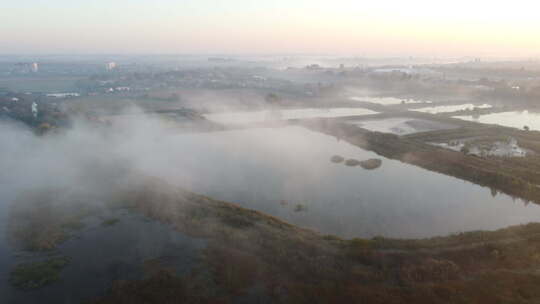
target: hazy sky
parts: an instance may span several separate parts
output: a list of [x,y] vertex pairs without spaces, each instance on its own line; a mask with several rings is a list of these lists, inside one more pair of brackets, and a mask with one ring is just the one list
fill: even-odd
[[296,53],[386,56],[390,55],[485,56],[540,56],[540,2],[519,0],[510,1],[458,0],[449,1],[425,0],[326,0],[220,0],[0,0],[0,53],[180,53],[273,54]]

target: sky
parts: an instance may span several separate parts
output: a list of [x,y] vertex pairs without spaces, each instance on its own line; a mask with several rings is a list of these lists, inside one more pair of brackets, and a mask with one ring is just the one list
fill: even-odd
[[540,2],[527,0],[502,1],[466,0],[441,1],[413,0],[401,1],[379,0],[273,0],[96,0],[0,0],[0,54],[233,54],[329,54],[359,56],[467,56],[540,57]]

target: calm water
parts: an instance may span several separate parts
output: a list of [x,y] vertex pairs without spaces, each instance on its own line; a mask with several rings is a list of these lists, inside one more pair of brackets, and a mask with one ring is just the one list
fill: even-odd
[[414,109],[410,110],[415,111],[434,114],[439,113],[446,113],[459,111],[464,110],[472,110],[475,108],[485,109],[486,108],[490,108],[493,106],[486,104],[479,105],[469,104],[463,104],[459,105],[445,105],[429,107]]
[[314,118],[322,118],[339,117],[361,115],[377,114],[377,112],[362,108],[308,108],[306,109],[267,110],[263,111],[239,112],[233,112],[213,113],[205,115],[206,119],[216,122],[226,124],[244,124],[278,120]]
[[[540,220],[540,207],[533,204],[528,205],[504,195],[492,196],[490,190],[455,178],[432,172],[394,160],[389,160],[329,136],[316,133],[300,127],[286,127],[273,129],[255,129],[199,134],[175,135],[174,141],[166,140],[168,153],[148,162],[143,169],[150,171],[154,168],[155,174],[215,198],[239,203],[243,206],[265,212],[295,224],[346,237],[370,237],[380,235],[391,237],[418,238],[481,229],[490,230],[516,224]],[[382,167],[372,171],[329,162],[330,157],[335,154],[357,159],[379,158],[383,160]],[[297,204],[303,204],[308,209],[298,212],[294,211]],[[148,153],[158,150],[155,146],[139,152]]]
[[536,113],[532,113],[528,111],[516,111],[512,112],[505,112],[482,115],[476,116],[478,117],[468,115],[464,116],[453,116],[456,118],[488,124],[494,124],[521,129],[525,126],[527,126],[532,130],[540,130],[540,114]]
[[444,123],[428,120],[397,117],[398,118],[392,118],[372,120],[350,120],[346,122],[368,130],[377,132],[390,133],[398,135],[404,135],[436,130],[440,130],[456,128],[456,126]]

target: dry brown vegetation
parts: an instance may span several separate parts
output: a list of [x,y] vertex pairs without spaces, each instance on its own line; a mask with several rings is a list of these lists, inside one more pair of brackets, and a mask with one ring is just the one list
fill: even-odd
[[[478,231],[428,239],[408,240],[382,238],[345,240],[334,236],[326,236],[288,224],[265,214],[175,188],[159,180],[145,179],[127,185],[118,191],[108,204],[112,208],[125,208],[167,224],[180,233],[207,239],[209,244],[201,253],[197,266],[188,274],[180,276],[166,266],[154,261],[147,263],[148,275],[142,280],[116,282],[106,295],[92,303],[232,303],[237,301],[283,303],[537,303],[540,299],[540,292],[537,287],[540,282],[540,224],[530,224],[489,232]],[[25,203],[27,207],[36,204],[42,214],[63,214],[45,222],[48,226],[61,227],[55,221],[63,222],[78,214],[79,208],[70,208],[54,203],[56,196],[36,195]],[[20,227],[33,227],[44,222],[18,208],[13,214]]]
[[[540,299],[540,293],[537,288],[540,278],[537,272],[540,266],[540,224],[523,225],[492,232],[473,232],[421,240],[398,240],[381,238],[344,240],[333,236],[323,236],[311,231],[295,227],[263,214],[180,190],[170,190],[157,180],[143,186],[138,186],[139,192],[132,192],[118,201],[128,202],[131,208],[152,218],[169,223],[181,232],[209,238],[210,246],[205,251],[199,267],[188,276],[181,278],[161,274],[120,287],[116,286],[108,295],[95,303],[121,303],[125,296],[135,303],[168,303],[162,296],[174,282],[180,286],[178,292],[188,288],[190,294],[183,297],[184,303],[229,303],[257,294],[259,298],[275,303],[533,303]],[[153,291],[157,296],[134,300],[131,292],[136,289]],[[161,286],[154,282],[166,280]]]

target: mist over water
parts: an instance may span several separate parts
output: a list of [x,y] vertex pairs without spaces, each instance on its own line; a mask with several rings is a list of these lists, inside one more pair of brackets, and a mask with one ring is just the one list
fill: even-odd
[[486,124],[494,124],[521,129],[525,127],[529,128],[532,130],[540,131],[540,117],[539,113],[526,111],[505,112],[486,114],[487,115],[471,116],[466,115],[454,117],[465,120],[478,122]]
[[[330,137],[298,127],[269,128],[207,133],[177,134],[155,117],[140,115],[132,115],[110,128],[94,128],[78,120],[74,128],[61,133],[38,137],[22,126],[3,122],[0,128],[0,140],[10,144],[0,146],[0,166],[7,169],[1,171],[3,211],[16,198],[27,191],[38,189],[58,189],[66,192],[105,197],[134,176],[148,176],[157,177],[172,185],[265,212],[295,224],[322,232],[347,237],[370,237],[380,235],[395,237],[417,238],[480,229],[494,229],[540,219],[540,209],[535,205],[526,206],[519,200],[514,202],[506,195],[491,196],[489,189],[382,157]],[[379,158],[383,160],[382,166],[374,171],[330,163],[330,157],[336,154],[360,160]],[[307,210],[295,211],[297,205],[305,206]]]
[[313,0],[237,1],[192,0],[178,1],[4,1],[0,24],[0,304],[40,304],[297,303],[540,303],[540,56],[538,4],[531,0],[507,2],[457,0],[446,3],[422,0],[396,1]]
[[[451,177],[429,171],[394,160],[387,159],[326,135],[316,133],[300,127],[285,127],[270,129],[255,129],[197,134],[178,135],[171,140],[169,153],[177,155],[185,151],[194,158],[167,159],[160,165],[155,164],[145,170],[162,167],[169,163],[169,169],[163,171],[168,180],[184,179],[186,183],[191,182],[189,188],[219,199],[237,202],[243,206],[265,212],[300,226],[348,238],[382,236],[392,237],[419,238],[475,230],[491,230],[515,224],[526,223],[540,219],[540,208],[533,204],[529,205],[505,195],[493,195],[489,188],[485,188]],[[383,160],[381,168],[369,170],[332,163],[329,159],[335,154],[359,160],[378,158]],[[306,207],[305,211],[294,211],[298,204]]]

